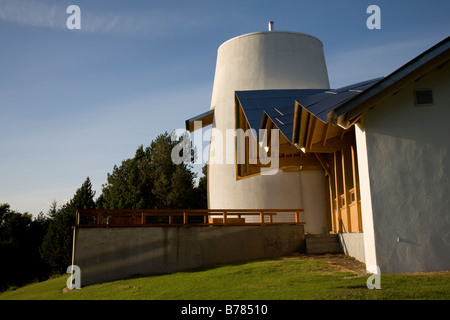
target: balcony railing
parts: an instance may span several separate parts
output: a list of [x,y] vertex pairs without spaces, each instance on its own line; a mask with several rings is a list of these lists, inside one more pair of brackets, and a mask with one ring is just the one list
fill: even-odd
[[[235,226],[276,225],[291,225],[306,224],[300,220],[300,214],[304,209],[253,209],[225,209],[221,210],[215,209],[195,209],[191,210],[177,209],[79,209],[76,214],[76,222],[75,227],[166,227],[193,226],[210,226],[231,225]],[[285,213],[283,219],[292,222],[274,222],[272,218],[279,213]]]

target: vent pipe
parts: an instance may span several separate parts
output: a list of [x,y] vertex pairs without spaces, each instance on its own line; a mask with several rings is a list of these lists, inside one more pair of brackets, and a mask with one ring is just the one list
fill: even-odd
[[269,31],[273,31],[273,23],[274,25],[273,21],[269,21],[268,26]]

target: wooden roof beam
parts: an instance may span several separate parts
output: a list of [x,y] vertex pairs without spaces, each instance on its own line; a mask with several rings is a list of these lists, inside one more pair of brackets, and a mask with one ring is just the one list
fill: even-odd
[[329,139],[328,140],[326,145],[324,147],[322,143],[317,143],[312,145],[308,151],[308,152],[321,153],[332,153],[347,147],[349,147],[354,144],[354,139],[355,139],[353,134],[344,134],[342,138],[339,136]]

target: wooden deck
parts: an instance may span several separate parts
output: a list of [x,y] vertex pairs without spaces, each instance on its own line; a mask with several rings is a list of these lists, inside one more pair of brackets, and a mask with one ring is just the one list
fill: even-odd
[[[193,210],[175,209],[79,209],[76,214],[76,222],[75,227],[159,227],[202,226],[222,226],[226,225],[241,226],[270,225],[293,225],[306,224],[300,220],[300,213],[304,209],[253,209],[255,210],[247,209],[197,209]],[[273,216],[282,213],[292,214],[292,222],[273,222]],[[245,222],[247,216],[255,216],[259,217],[259,222]]]

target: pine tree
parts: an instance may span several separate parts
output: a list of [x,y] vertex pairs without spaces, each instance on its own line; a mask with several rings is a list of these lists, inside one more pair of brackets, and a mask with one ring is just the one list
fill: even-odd
[[176,164],[172,161],[171,154],[174,147],[180,143],[180,139],[173,139],[167,132],[157,136],[145,150],[142,145],[136,151],[134,158],[124,160],[120,166],[114,166],[112,173],[107,175],[107,184],[103,185],[102,193],[98,201],[99,208],[111,209],[158,208],[172,209],[177,208],[199,208],[198,197],[194,185],[195,174],[190,170],[190,166],[184,163]]
[[50,224],[40,249],[41,257],[58,272],[64,273],[68,265],[71,265],[73,232],[72,228],[75,222],[76,213],[77,209],[94,209],[96,205],[94,199],[95,193],[92,189],[92,185],[88,176],[86,180],[76,192],[72,199],[58,210],[53,220]]

